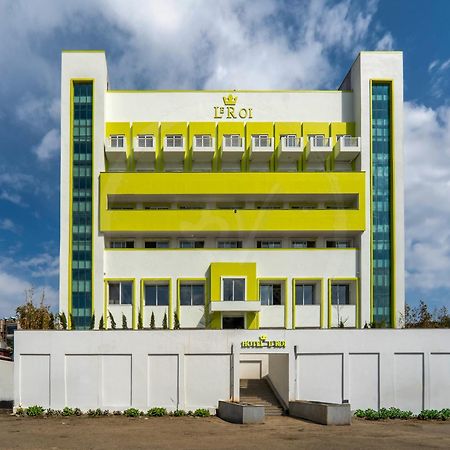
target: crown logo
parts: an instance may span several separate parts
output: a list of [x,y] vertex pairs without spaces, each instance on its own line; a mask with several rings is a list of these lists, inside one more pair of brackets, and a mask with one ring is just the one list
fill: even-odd
[[223,101],[226,106],[232,106],[236,105],[237,99],[238,99],[237,95],[235,98],[232,94],[229,94],[228,97],[223,97]]

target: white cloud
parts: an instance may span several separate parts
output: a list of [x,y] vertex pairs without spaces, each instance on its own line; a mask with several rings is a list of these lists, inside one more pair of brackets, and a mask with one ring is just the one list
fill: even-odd
[[42,139],[39,145],[33,148],[33,151],[37,156],[39,160],[44,161],[51,159],[59,154],[60,144],[60,135],[58,129],[52,129],[48,131]]
[[405,143],[406,169],[405,178],[406,202],[405,206],[406,234],[406,256],[407,284],[409,288],[431,289],[450,288],[450,149],[450,107],[442,107],[434,109],[413,103],[405,102]]
[[11,231],[16,231],[16,228],[14,223],[11,219],[7,218],[3,218],[5,219],[0,219],[0,230]]
[[375,50],[392,50],[394,46],[394,39],[391,33],[390,32],[386,32],[382,38],[378,41],[375,47]]

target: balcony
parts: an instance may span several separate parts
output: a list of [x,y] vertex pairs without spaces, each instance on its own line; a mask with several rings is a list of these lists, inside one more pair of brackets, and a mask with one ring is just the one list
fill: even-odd
[[335,161],[344,162],[351,162],[360,155],[361,148],[360,143],[360,137],[342,136],[338,141],[334,149],[334,157]]
[[261,309],[261,305],[260,301],[210,301],[209,307],[210,313],[219,312],[259,312]]
[[224,136],[222,144],[222,162],[227,164],[228,163],[233,163],[240,162],[242,158],[244,152],[245,146],[245,141],[241,136]]
[[251,163],[262,164],[267,164],[272,156],[274,150],[273,139],[267,136],[252,136],[249,156]]
[[326,138],[322,136],[316,136],[314,137],[310,137],[308,143],[306,147],[305,157],[308,162],[323,162],[331,155],[332,151],[332,142],[331,138]]
[[297,165],[303,154],[304,145],[303,144],[303,138],[298,138],[291,136],[283,136],[280,141],[278,155],[278,169],[295,171],[297,169]]
[[215,151],[215,139],[210,136],[196,136],[194,139],[192,150],[193,148],[193,159],[194,163],[198,162],[201,163],[208,162],[212,161]]
[[164,139],[163,151],[164,159],[164,163],[166,164],[166,168],[182,169],[184,161],[185,149],[185,141],[183,135],[174,135],[172,136],[166,136]]
[[126,163],[127,155],[127,142],[125,136],[111,136],[105,140],[105,153],[107,161],[111,163]]
[[139,162],[151,163],[151,164],[155,162],[155,142],[153,136],[150,137],[135,137],[133,143],[134,159]]

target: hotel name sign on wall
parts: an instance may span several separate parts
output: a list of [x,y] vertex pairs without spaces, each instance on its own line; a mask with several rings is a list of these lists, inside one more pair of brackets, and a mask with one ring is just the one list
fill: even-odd
[[227,97],[223,97],[224,106],[214,106],[214,119],[253,119],[253,108],[245,107],[240,108],[236,106],[237,101],[239,97],[231,95],[230,93]]
[[248,340],[244,341],[241,342],[241,348],[286,348],[286,341],[284,340],[268,340],[266,335],[261,335],[258,340],[252,341]]

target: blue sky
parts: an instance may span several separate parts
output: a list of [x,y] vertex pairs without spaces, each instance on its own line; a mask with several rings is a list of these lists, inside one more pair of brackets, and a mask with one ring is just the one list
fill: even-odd
[[110,86],[114,88],[180,89],[225,88],[296,89],[337,88],[359,50],[390,49],[403,50],[405,66],[405,161],[407,302],[414,305],[422,298],[432,306],[450,305],[450,36],[449,30],[450,2],[446,0],[420,1],[416,0],[344,1],[313,0],[309,1],[229,1],[65,0],[0,0],[0,65],[3,79],[0,85],[0,131],[2,138],[0,165],[0,317],[13,314],[17,305],[23,302],[25,289],[33,285],[38,295],[45,288],[47,302],[56,308],[58,296],[59,209],[59,99],[60,55],[62,49],[106,49],[108,62]]

